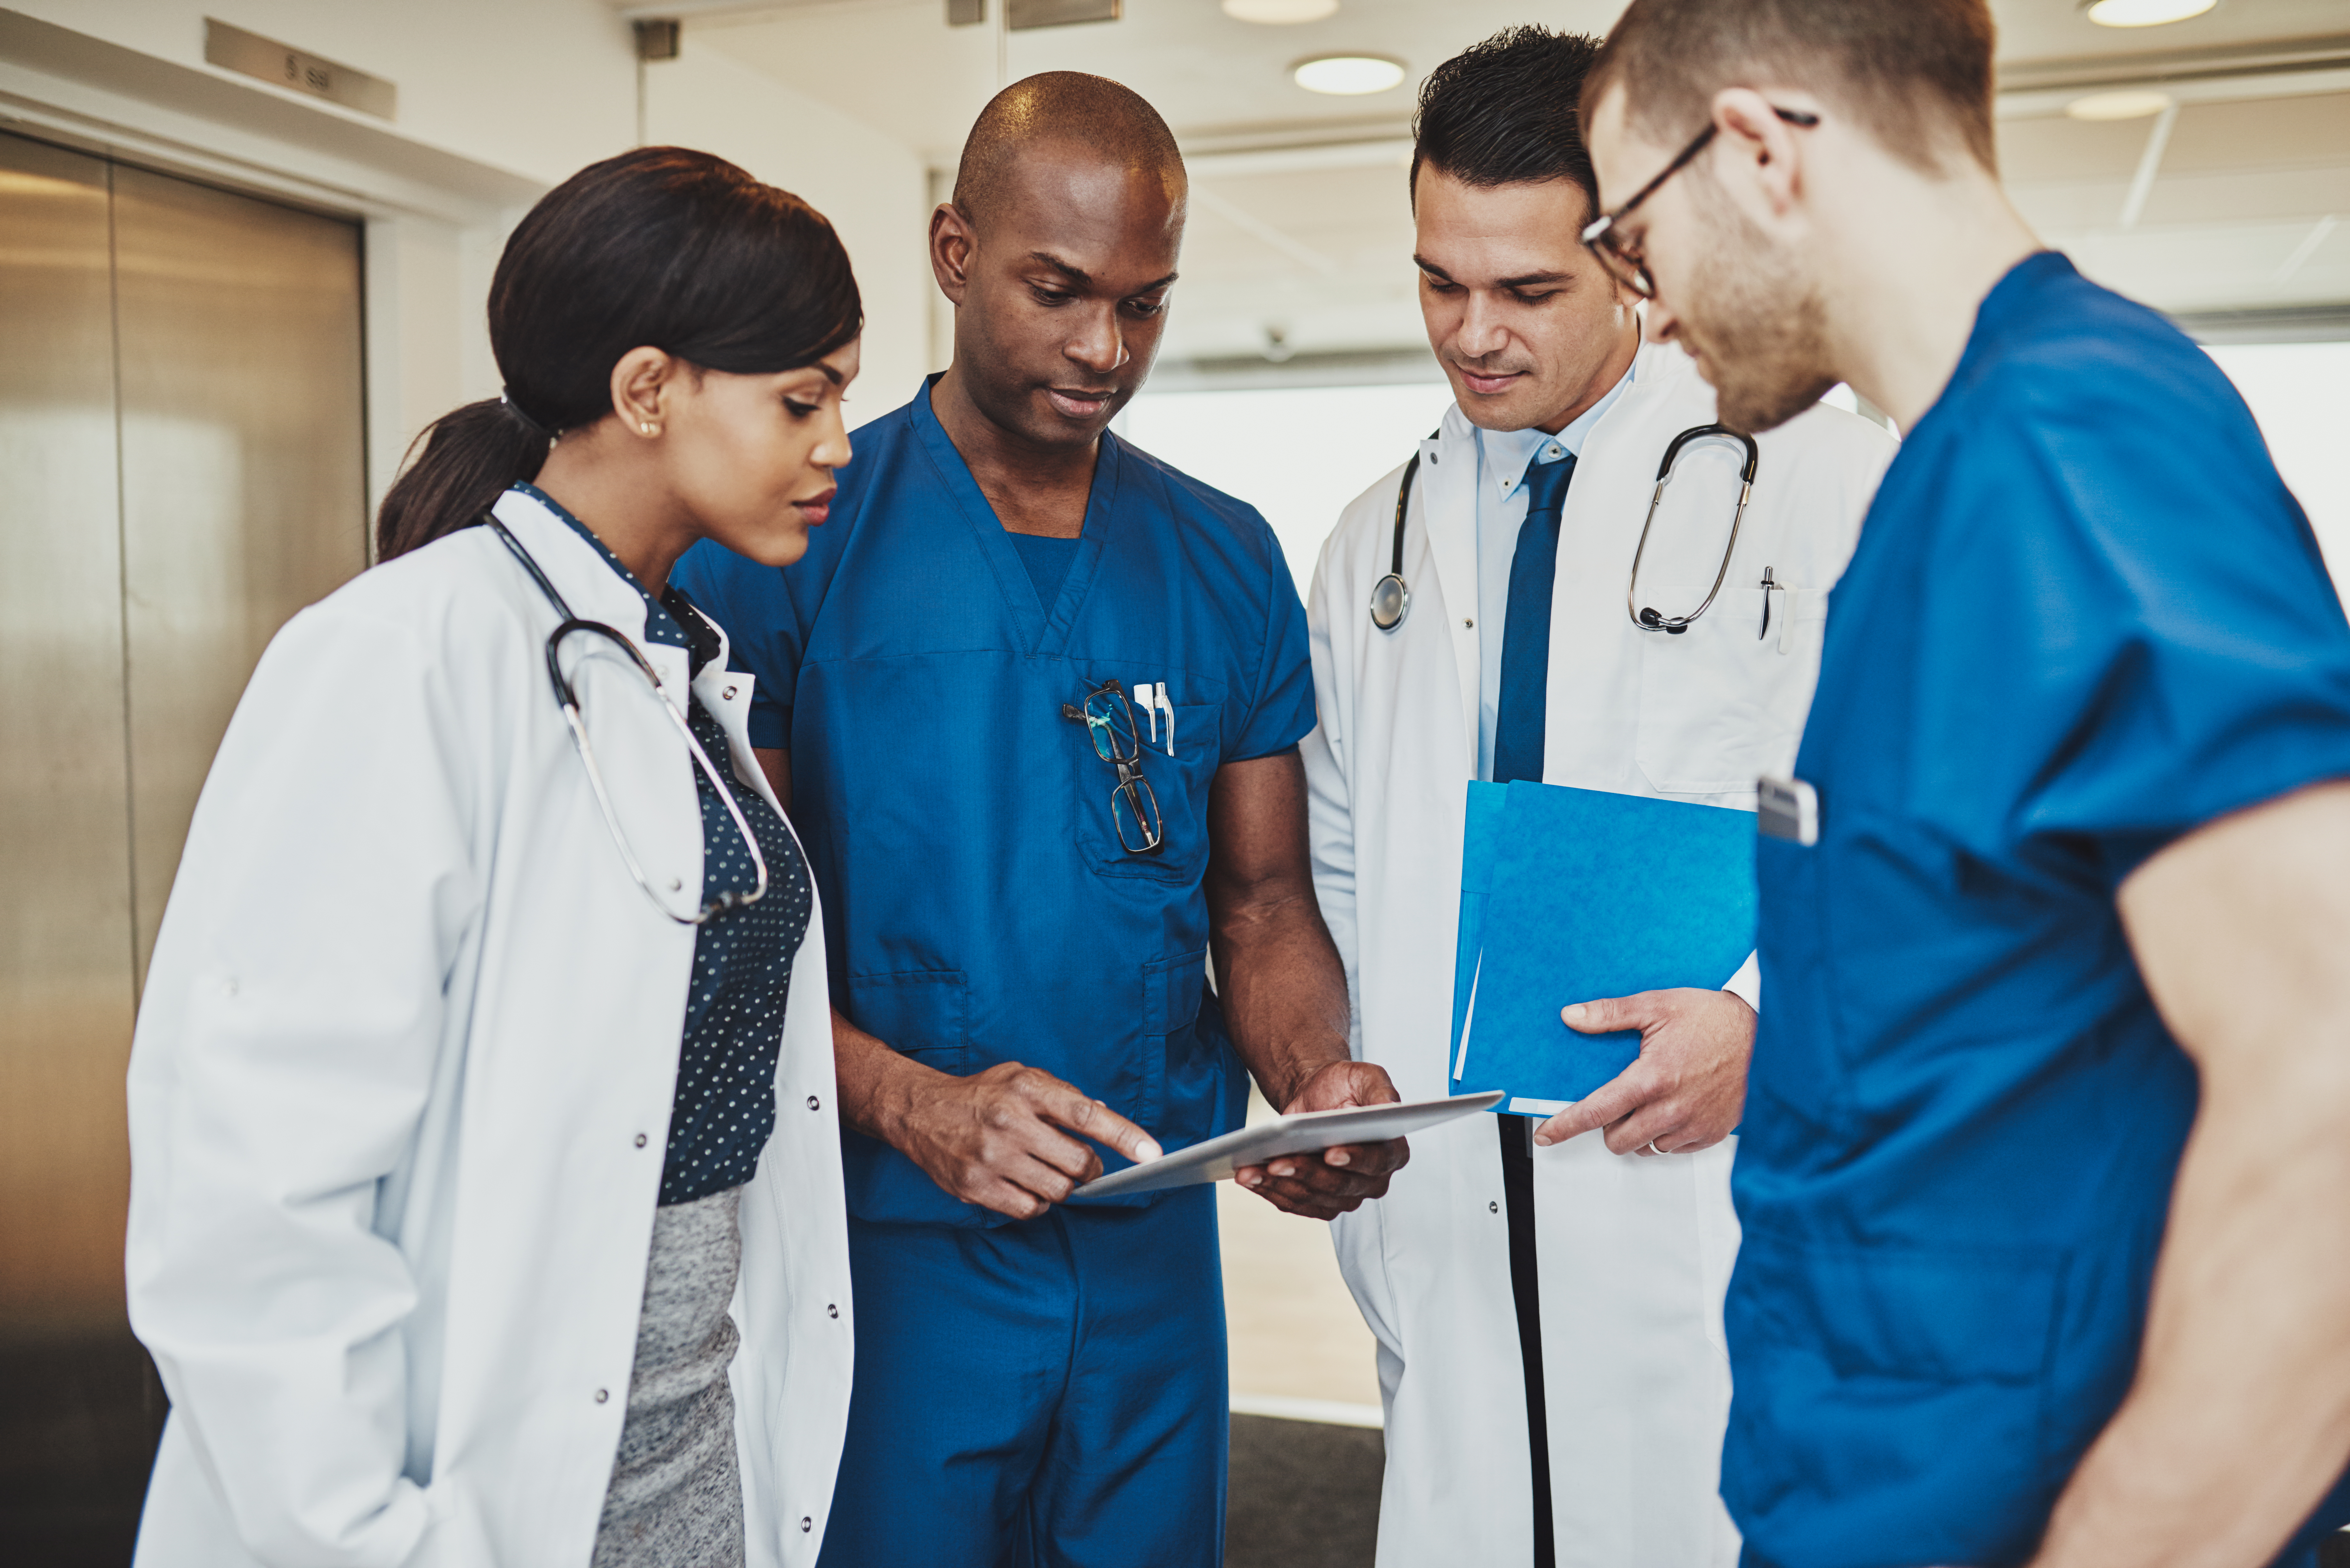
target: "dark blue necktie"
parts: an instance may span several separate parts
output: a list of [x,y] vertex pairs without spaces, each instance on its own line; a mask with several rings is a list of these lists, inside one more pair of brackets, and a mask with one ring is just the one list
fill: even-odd
[[1546,703],[1552,607],[1563,503],[1576,460],[1572,452],[1548,464],[1530,464],[1524,481],[1528,511],[1516,543],[1508,586],[1493,753],[1493,783],[1542,779],[1546,730]]

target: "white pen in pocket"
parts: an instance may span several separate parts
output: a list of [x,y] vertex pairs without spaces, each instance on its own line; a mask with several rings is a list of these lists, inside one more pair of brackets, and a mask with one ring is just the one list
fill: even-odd
[[1164,711],[1166,722],[1166,753],[1171,758],[1175,753],[1175,711],[1169,696],[1166,682],[1160,681],[1156,684],[1155,696],[1158,708]]
[[1152,688],[1149,682],[1135,685],[1132,693],[1134,705],[1147,715],[1151,743],[1156,746],[1158,742],[1158,713]]

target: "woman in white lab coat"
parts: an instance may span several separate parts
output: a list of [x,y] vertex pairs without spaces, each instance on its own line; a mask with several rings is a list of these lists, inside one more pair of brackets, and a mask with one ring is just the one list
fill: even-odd
[[490,335],[508,395],[448,415],[382,508],[378,566],[286,626],[264,657],[228,729],[194,816],[144,994],[130,1067],[130,1314],[173,1401],[140,1532],[140,1564],[366,1564],[373,1568],[814,1563],[847,1407],[851,1324],[821,922],[798,846],[752,758],[744,725],[753,679],[729,670],[724,635],[665,583],[670,565],[703,537],[778,566],[799,557],[848,452],[838,394],[855,370],[862,311],[845,253],[819,213],[708,154],[649,148],[590,167],[544,199],[513,234],[493,283]]
[[[1822,408],[1760,438],[1760,469],[1725,576],[1722,557],[1739,489],[1739,451],[1731,441],[1699,441],[1679,460],[1641,559],[1639,601],[1685,614],[1721,577],[1719,599],[1683,636],[1644,631],[1631,622],[1626,594],[1662,457],[1679,432],[1714,421],[1714,395],[1679,347],[1651,344],[1586,441],[1564,504],[1550,639],[1544,782],[1753,809],[1757,774],[1790,768],[1815,680],[1827,602],[1893,445],[1883,432],[1844,412]],[[1465,794],[1480,756],[1475,432],[1456,406],[1421,447],[1402,552],[1411,609],[1391,634],[1371,623],[1373,586],[1391,569],[1400,465],[1350,504],[1326,543],[1312,588],[1310,619],[1319,726],[1304,744],[1318,898],[1349,973],[1357,1057],[1384,1065],[1407,1101],[1446,1094]],[[1739,1233],[1728,1190],[1731,1143],[1662,1158],[1613,1152],[1592,1133],[1534,1153],[1538,1290],[1555,1553],[1561,1568],[1728,1568],[1739,1542],[1715,1491],[1730,1388],[1719,1318]],[[1341,1267],[1378,1340],[1388,1431],[1378,1558],[1384,1565],[1533,1561],[1529,1444],[1502,1168],[1491,1124],[1482,1116],[1421,1135],[1388,1195],[1333,1224]],[[1751,964],[1726,987],[1761,1006]]]

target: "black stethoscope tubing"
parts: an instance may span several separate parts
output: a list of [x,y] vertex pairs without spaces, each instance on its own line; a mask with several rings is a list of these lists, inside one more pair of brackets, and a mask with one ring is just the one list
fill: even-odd
[[1421,455],[1416,451],[1404,470],[1394,518],[1391,571],[1374,585],[1370,604],[1370,618],[1380,631],[1391,633],[1399,628],[1409,611],[1410,597],[1408,584],[1402,574],[1406,520],[1412,486]]
[[[484,516],[486,524],[545,595],[562,619],[545,643],[544,656],[550,682],[609,833],[632,877],[656,909],[675,923],[698,927],[721,915],[760,901],[769,888],[769,872],[764,854],[732,791],[668,694],[659,673],[634,642],[612,625],[577,617],[530,553],[495,516]],[[756,874],[755,887],[747,892],[725,891],[691,915],[680,915],[660,898],[637,858],[618,817],[584,727],[577,692],[559,664],[562,640],[577,632],[598,637],[618,647],[648,680],[662,707],[679,729],[696,765],[710,781],[747,848]]]
[[[1673,439],[1663,456],[1627,583],[1627,608],[1634,625],[1643,630],[1680,635],[1711,606],[1726,578],[1759,465],[1759,448],[1752,435],[1716,423],[1685,430]],[[1651,608],[1635,608],[1638,577],[1650,528],[1679,455],[1690,441],[1713,437],[1735,440],[1744,447],[1741,490],[1729,538],[1715,579],[1704,601],[1687,616],[1667,618]],[[1404,470],[1393,523],[1391,569],[1374,585],[1369,606],[1370,621],[1380,631],[1392,634],[1402,623],[1411,604],[1409,586],[1402,571],[1408,507],[1421,454],[1415,452]]]
[[[1752,435],[1716,423],[1687,430],[1676,436],[1663,457],[1627,584],[1626,606],[1632,622],[1642,629],[1680,635],[1711,606],[1726,578],[1759,465],[1759,448]],[[1733,516],[1733,525],[1713,583],[1701,604],[1686,617],[1662,617],[1652,607],[1635,608],[1638,577],[1653,520],[1680,451],[1691,441],[1715,437],[1730,439],[1742,443],[1745,455],[1741,473],[1742,487]]]

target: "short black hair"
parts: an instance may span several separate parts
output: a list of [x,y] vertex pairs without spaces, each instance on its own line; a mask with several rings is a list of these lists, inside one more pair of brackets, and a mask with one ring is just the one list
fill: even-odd
[[1583,138],[1580,105],[1586,77],[1601,47],[1596,37],[1529,25],[1506,28],[1436,67],[1422,83],[1413,125],[1415,146],[1409,178],[1414,198],[1422,164],[1431,164],[1465,184],[1482,187],[1567,180],[1578,186],[1596,213],[1597,179]]

